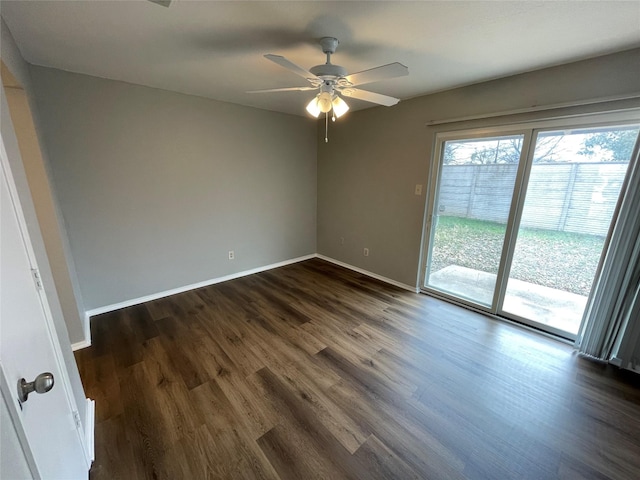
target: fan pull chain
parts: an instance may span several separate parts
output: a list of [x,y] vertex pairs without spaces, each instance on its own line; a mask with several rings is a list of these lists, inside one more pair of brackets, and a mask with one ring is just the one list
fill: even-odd
[[328,143],[328,127],[329,121],[328,123],[329,117],[328,111],[325,115],[325,143]]

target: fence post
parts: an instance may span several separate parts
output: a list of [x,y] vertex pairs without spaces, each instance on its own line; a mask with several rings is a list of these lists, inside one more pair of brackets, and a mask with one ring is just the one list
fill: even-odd
[[474,202],[475,192],[477,180],[479,176],[480,171],[478,165],[472,165],[472,180],[470,189],[469,200],[467,207],[467,218],[472,218],[472,211]]
[[577,175],[578,168],[581,164],[573,163],[571,166],[570,174],[566,188],[565,193],[562,209],[558,224],[558,231],[564,231],[565,229],[571,203],[575,182]]

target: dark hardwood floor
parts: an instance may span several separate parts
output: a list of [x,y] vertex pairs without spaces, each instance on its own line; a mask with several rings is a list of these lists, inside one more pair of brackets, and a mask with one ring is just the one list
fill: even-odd
[[356,479],[583,479],[640,479],[640,386],[637,375],[579,358],[570,346],[422,295],[404,291],[316,259],[94,317],[91,322],[93,346],[75,353],[87,395],[96,400],[96,458],[91,473],[91,479]]

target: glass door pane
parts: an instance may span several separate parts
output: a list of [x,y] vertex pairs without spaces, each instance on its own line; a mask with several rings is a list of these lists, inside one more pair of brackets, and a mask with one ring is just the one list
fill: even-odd
[[638,134],[639,126],[544,132],[538,134],[513,256],[501,313],[521,319],[550,331],[571,337],[577,334],[621,188]]
[[492,306],[496,284],[496,278],[501,260],[506,230],[524,137],[524,134],[497,137],[453,140],[444,142],[441,154],[441,166],[439,176],[425,279],[425,286],[487,307]]

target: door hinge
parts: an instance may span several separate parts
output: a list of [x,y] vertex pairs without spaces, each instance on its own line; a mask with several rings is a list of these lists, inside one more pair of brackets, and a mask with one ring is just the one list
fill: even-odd
[[32,269],[31,271],[33,276],[36,287],[39,290],[43,290],[43,284],[41,278],[40,273],[38,269]]
[[81,429],[82,426],[80,418],[79,412],[74,410],[73,413],[73,418],[77,429]]

